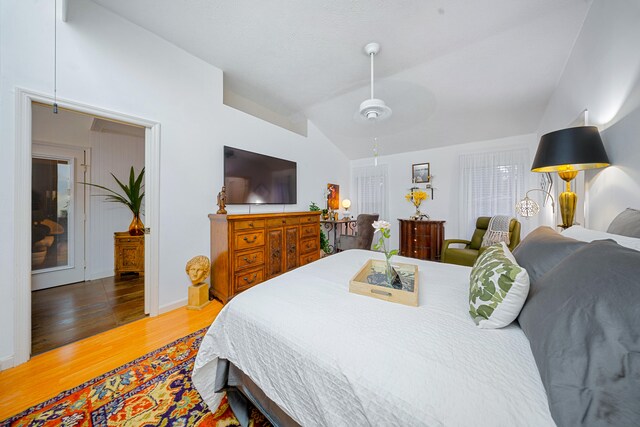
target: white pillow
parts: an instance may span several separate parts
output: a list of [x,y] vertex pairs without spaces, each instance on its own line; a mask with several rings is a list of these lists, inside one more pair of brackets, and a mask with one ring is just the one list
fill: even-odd
[[588,229],[575,225],[561,232],[563,236],[586,242],[590,242],[596,240],[612,239],[622,246],[632,249],[640,251],[640,238],[636,238],[624,236]]
[[489,247],[479,256],[474,265],[470,275],[469,312],[478,327],[489,329],[505,327],[515,320],[519,314],[527,298],[530,286],[530,280],[527,271],[517,263],[504,241]]

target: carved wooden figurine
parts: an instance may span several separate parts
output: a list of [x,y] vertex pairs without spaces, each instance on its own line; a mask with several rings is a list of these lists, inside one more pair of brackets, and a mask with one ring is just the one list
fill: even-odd
[[217,199],[217,204],[219,208],[217,212],[215,213],[220,214],[226,214],[227,212],[225,208],[226,204],[226,190],[224,185],[219,193],[218,192]]
[[188,295],[188,309],[199,310],[206,306],[209,302],[209,285],[203,281],[209,276],[210,270],[210,262],[207,257],[202,255],[194,257],[187,262],[185,271],[187,273],[192,284],[189,288]]

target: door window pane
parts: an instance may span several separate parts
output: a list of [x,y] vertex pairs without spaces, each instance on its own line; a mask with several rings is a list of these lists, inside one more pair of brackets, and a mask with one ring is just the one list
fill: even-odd
[[33,158],[32,163],[32,271],[61,267],[69,265],[68,249],[69,233],[69,217],[72,210],[72,184],[71,179],[72,173],[69,161],[51,159]]

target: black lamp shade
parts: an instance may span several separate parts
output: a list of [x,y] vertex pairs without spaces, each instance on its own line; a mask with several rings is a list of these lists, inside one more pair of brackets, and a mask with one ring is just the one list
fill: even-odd
[[546,172],[580,170],[605,167],[610,164],[597,127],[593,126],[583,126],[564,129],[545,134],[541,137],[531,171],[536,172]]

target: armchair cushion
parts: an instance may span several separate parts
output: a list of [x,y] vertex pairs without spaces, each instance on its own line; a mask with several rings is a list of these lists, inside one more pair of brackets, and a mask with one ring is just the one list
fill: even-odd
[[478,256],[478,250],[463,248],[448,248],[443,254],[442,261],[451,264],[455,264],[465,266],[472,266],[477,258]]

